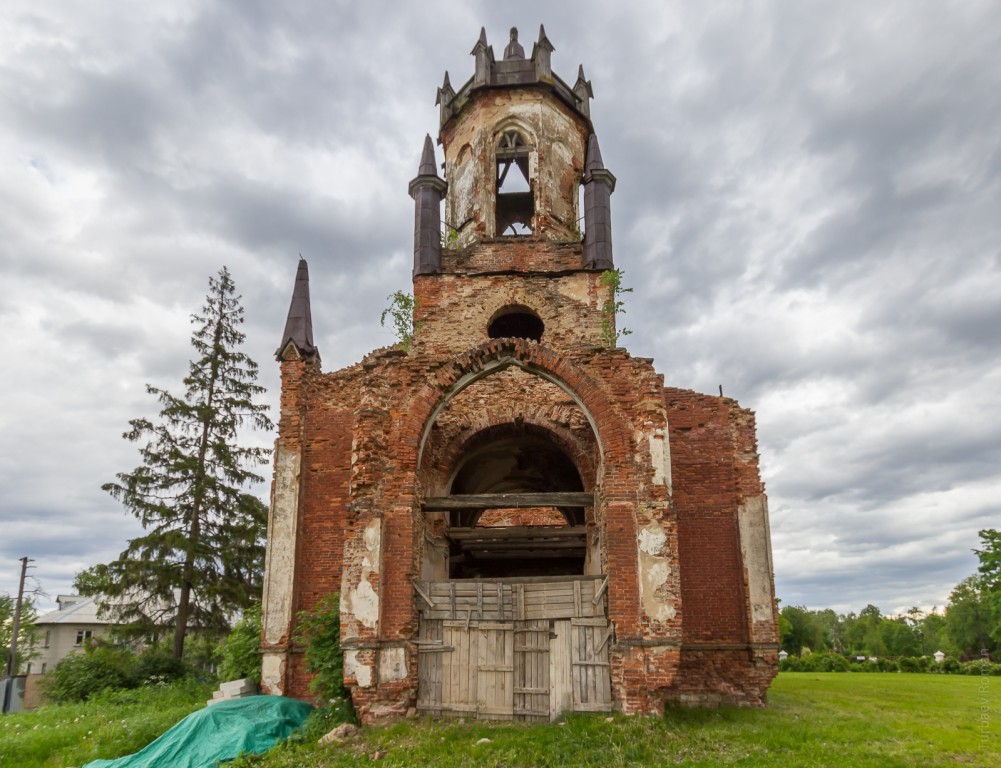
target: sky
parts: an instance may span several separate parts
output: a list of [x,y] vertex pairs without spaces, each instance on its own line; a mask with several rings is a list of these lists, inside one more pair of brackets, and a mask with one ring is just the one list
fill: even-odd
[[[191,353],[189,316],[201,306],[211,276],[227,265],[243,298],[247,353],[260,364],[268,402],[277,405],[278,371],[273,355],[282,334],[299,253],[309,260],[315,336],[326,370],[335,370],[394,340],[378,319],[390,293],[411,287],[413,209],[406,184],[416,174],[424,136],[437,133],[436,89],[447,69],[456,88],[473,74],[471,51],[482,25],[499,56],[513,25],[529,53],[541,22],[554,46],[553,70],[572,84],[581,63],[593,85],[592,118],[606,165],[618,178],[611,204],[615,257],[628,285],[625,346],[636,356],[652,357],[669,385],[734,397],[757,413],[760,460],[769,498],[777,596],[786,604],[857,611],[871,602],[887,613],[944,605],[953,586],[976,570],[977,531],[1001,525],[1001,6],[981,0],[864,0],[776,2],[447,2],[187,0],[166,3],[54,0],[6,0],[0,8],[0,495],[0,594],[16,594],[21,556],[33,558],[30,585],[44,610],[88,566],[113,559],[141,528],[100,486],[140,463],[136,446],[122,439],[128,420],[158,412],[147,383],[179,392]],[[247,442],[269,446],[274,435],[250,434]]]

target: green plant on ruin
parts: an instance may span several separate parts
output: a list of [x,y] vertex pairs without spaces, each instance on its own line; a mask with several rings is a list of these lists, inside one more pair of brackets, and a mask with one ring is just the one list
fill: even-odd
[[457,244],[459,235],[459,230],[446,222],[443,222],[444,228],[441,233],[441,246],[450,248],[453,247]]
[[417,300],[410,294],[397,290],[388,297],[390,305],[382,311],[380,318],[381,325],[385,328],[388,317],[391,322],[395,334],[398,340],[398,345],[403,351],[410,352],[416,328],[414,317],[417,306]]
[[343,654],[340,643],[339,593],[331,593],[320,600],[313,610],[298,612],[295,640],[305,646],[304,660],[307,671],[315,675],[309,688],[325,700],[343,699],[347,697],[347,690],[344,685]]
[[601,310],[602,319],[601,324],[601,338],[603,345],[609,348],[616,347],[621,337],[631,334],[631,330],[624,327],[617,327],[616,316],[625,312],[623,294],[632,292],[632,288],[623,287],[622,282],[625,273],[620,269],[605,270],[601,275],[600,280],[601,285],[611,290],[611,297],[604,305]]

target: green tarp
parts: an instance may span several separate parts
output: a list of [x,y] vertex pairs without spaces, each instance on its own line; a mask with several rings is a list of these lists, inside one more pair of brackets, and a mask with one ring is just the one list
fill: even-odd
[[296,730],[304,723],[312,708],[310,704],[279,696],[265,696],[261,695],[220,702],[193,713],[134,755],[109,760],[101,759],[86,764],[83,768],[213,768],[218,762],[232,759],[243,753],[263,753]]

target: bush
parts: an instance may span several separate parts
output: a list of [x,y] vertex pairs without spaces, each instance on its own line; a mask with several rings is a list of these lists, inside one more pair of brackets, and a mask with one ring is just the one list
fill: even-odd
[[876,667],[879,672],[897,672],[901,671],[896,660],[884,658],[879,658],[876,662]]
[[903,657],[898,660],[899,671],[911,673],[922,673],[928,671],[931,660],[927,657]]
[[44,680],[43,692],[46,698],[58,703],[84,701],[102,691],[134,687],[135,657],[130,651],[100,643],[94,643],[87,646],[83,653],[73,654],[63,659]]
[[812,672],[844,672],[849,671],[850,667],[848,660],[839,654],[833,653],[816,653],[801,658],[799,662],[799,671]]
[[236,623],[231,632],[218,646],[219,674],[222,680],[230,680],[250,678],[259,684],[261,673],[261,655],[260,650],[262,617],[260,604],[256,604],[245,611],[240,621]]
[[175,659],[170,649],[165,645],[155,645],[146,649],[134,658],[133,679],[134,685],[127,687],[136,687],[143,684],[172,682],[186,676],[189,670],[185,662]]
[[58,703],[85,701],[102,692],[136,688],[146,684],[166,683],[185,677],[188,671],[185,663],[175,660],[165,646],[152,646],[138,655],[127,649],[99,641],[88,644],[83,653],[76,653],[64,658],[42,682],[42,691],[46,699]]
[[303,611],[298,614],[298,625],[296,631],[296,640],[306,645],[305,658],[306,669],[315,675],[310,689],[327,702],[347,696],[343,681],[343,656],[340,646],[339,607],[339,594],[333,593],[328,595],[321,600],[313,611]]

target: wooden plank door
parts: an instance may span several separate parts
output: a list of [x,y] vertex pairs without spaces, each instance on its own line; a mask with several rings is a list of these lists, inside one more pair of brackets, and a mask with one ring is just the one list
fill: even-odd
[[573,711],[574,698],[573,694],[571,626],[571,619],[563,619],[553,621],[553,635],[550,642],[550,720],[556,720],[563,712]]
[[514,622],[514,720],[532,722],[546,722],[550,720],[550,621],[542,619]]
[[607,618],[575,618],[570,620],[571,632],[573,711],[611,711],[610,671],[608,659],[608,650],[611,632]]
[[508,720],[513,719],[514,697],[513,672],[514,668],[514,641],[513,622],[480,622],[476,628],[470,630],[468,634],[477,636],[476,664],[469,666],[475,671],[476,701],[477,718]]
[[442,695],[443,663],[445,655],[453,650],[451,646],[444,646],[442,620],[427,619],[422,616],[420,620],[418,647],[418,709],[437,715],[441,715]]

